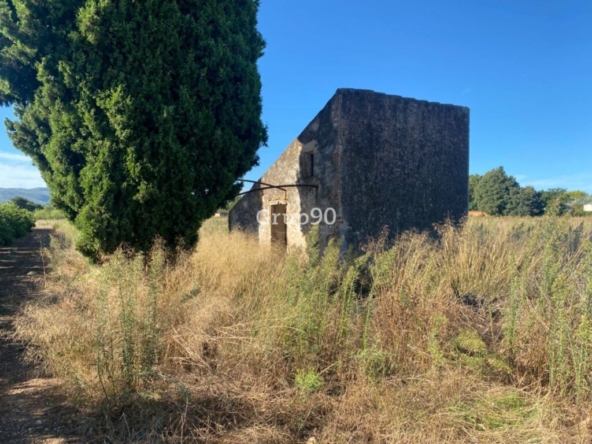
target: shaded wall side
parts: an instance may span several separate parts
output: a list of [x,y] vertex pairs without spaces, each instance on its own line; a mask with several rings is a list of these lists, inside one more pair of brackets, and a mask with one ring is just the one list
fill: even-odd
[[386,224],[392,235],[411,229],[427,230],[449,218],[456,221],[465,216],[468,210],[468,176],[469,112],[467,108],[360,91],[343,90],[340,95],[341,112],[340,140],[346,148],[342,155],[342,200],[344,217],[349,225],[346,237],[356,245],[378,235]]
[[[247,233],[258,235],[257,213],[262,209],[262,201],[260,192],[253,192],[242,196],[228,213],[229,230],[241,230]],[[251,187],[251,191],[257,189],[259,185],[255,184]]]

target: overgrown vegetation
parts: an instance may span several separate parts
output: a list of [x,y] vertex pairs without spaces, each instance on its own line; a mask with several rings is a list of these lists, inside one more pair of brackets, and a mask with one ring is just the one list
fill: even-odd
[[18,335],[30,343],[30,352],[43,362],[48,372],[63,378],[65,391],[81,408],[98,418],[100,438],[118,442],[162,442],[287,443],[304,442],[314,436],[319,443],[366,442],[428,443],[589,442],[592,438],[589,407],[592,394],[592,224],[574,219],[472,219],[464,228],[441,227],[439,241],[422,234],[405,234],[389,249],[378,238],[360,258],[345,254],[331,244],[320,259],[316,249],[285,254],[260,248],[255,239],[216,228],[207,231],[194,254],[182,253],[171,264],[158,242],[149,255],[131,257],[127,251],[119,251],[101,266],[91,266],[70,247],[77,233],[69,228],[50,248],[52,268],[45,298],[26,307],[17,323]]
[[13,240],[25,236],[34,227],[34,219],[31,212],[21,208],[12,203],[8,203],[4,204],[0,204],[0,246],[6,246],[11,244]]

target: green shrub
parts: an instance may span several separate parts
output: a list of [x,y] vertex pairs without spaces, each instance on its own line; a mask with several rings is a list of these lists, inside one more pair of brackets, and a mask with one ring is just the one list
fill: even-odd
[[323,384],[323,380],[319,373],[313,370],[307,370],[299,369],[295,376],[295,382],[298,389],[301,393],[305,393],[307,394],[315,392],[320,389]]
[[22,209],[11,203],[6,204],[0,204],[0,246],[10,245],[13,240],[24,236],[34,227],[34,220],[32,215],[29,211]]

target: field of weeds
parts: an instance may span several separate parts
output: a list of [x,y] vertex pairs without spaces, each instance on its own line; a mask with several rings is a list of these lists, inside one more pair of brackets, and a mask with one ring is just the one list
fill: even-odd
[[51,262],[44,298],[26,307],[18,320],[17,333],[30,344],[28,355],[63,380],[64,391],[94,422],[95,437],[102,442],[309,443],[589,443],[592,439],[592,228],[591,219],[545,218],[478,218],[459,228],[441,226],[439,240],[420,234],[405,234],[389,248],[379,239],[367,246],[364,256],[341,256],[337,245],[331,245],[320,259],[312,238],[311,249],[284,254],[260,248],[256,241],[241,233],[228,234],[218,221],[208,221],[195,252],[181,254],[173,265],[157,244],[150,256],[132,258],[120,251],[100,266],[90,265],[71,247],[77,233],[64,222],[57,223],[60,234],[47,252]]

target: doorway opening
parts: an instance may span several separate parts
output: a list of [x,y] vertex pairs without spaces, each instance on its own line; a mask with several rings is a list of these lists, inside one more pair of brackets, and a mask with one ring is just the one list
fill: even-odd
[[271,206],[271,239],[273,244],[284,247],[287,246],[287,217],[286,213],[287,209],[287,204],[277,204]]

